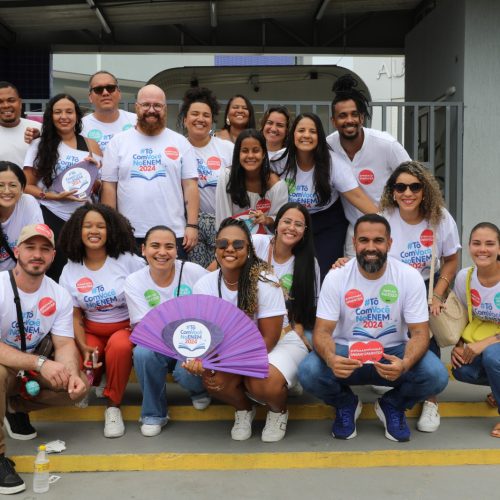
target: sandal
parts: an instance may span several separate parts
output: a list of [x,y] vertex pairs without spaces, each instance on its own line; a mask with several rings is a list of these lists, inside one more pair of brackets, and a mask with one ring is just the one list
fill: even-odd
[[497,402],[494,397],[493,394],[494,393],[489,393],[486,397],[486,403],[491,407],[496,409],[497,408],[498,408]]
[[497,423],[492,430],[490,434],[491,436],[496,438],[500,438],[500,423]]

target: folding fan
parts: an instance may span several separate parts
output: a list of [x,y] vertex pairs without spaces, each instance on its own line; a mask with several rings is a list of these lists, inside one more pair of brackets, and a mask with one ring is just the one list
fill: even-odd
[[216,297],[205,295],[189,295],[175,298],[161,304],[152,310],[136,325],[130,338],[132,342],[157,352],[183,361],[190,358],[201,358],[205,369],[211,369],[259,378],[268,377],[268,359],[267,350],[261,334],[254,322],[242,311],[227,301]]

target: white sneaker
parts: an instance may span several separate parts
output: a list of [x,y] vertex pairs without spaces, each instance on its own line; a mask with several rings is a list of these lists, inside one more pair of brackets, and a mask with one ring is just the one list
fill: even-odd
[[255,408],[249,411],[245,410],[237,411],[235,413],[235,421],[233,426],[231,430],[231,436],[233,440],[241,441],[246,440],[250,438],[252,434],[252,422],[255,416]]
[[263,442],[276,442],[282,440],[285,436],[288,418],[288,411],[284,413],[279,413],[268,411],[265,426],[262,432],[261,438]]
[[162,427],[166,426],[166,422],[162,424],[142,424],[140,429],[143,436],[148,437],[153,437],[160,434],[161,432]]
[[417,423],[417,429],[422,432],[433,432],[437,430],[440,425],[440,417],[438,409],[438,404],[428,401],[424,401],[422,409],[421,415]]
[[371,387],[372,391],[379,395],[383,395],[389,391],[393,389],[393,387],[388,386],[384,386],[372,385]]
[[125,428],[120,408],[114,407],[108,407],[105,412],[105,417],[104,436],[108,438],[114,438],[123,436],[125,432]]
[[211,403],[211,397],[207,396],[204,397],[195,399],[192,400],[192,404],[195,409],[200,411],[206,409]]
[[288,395],[291,397],[297,397],[302,395],[303,393],[303,388],[299,382],[297,381],[293,386],[288,389]]

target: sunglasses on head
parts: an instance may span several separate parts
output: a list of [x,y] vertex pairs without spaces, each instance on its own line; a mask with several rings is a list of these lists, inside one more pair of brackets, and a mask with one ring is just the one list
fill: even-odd
[[221,238],[223,239],[216,239],[215,242],[215,246],[217,249],[221,249],[223,250],[227,249],[230,245],[232,246],[234,250],[241,250],[246,247],[247,243],[245,240],[237,239],[231,241],[225,238]]
[[118,85],[114,84],[109,84],[111,85],[106,85],[93,87],[92,86],[91,91],[99,95],[102,95],[105,89],[109,94],[113,93],[118,89]]
[[420,183],[416,182],[414,183],[409,184],[401,183],[395,183],[394,186],[394,190],[399,193],[404,193],[409,188],[412,193],[416,193],[421,191],[423,189],[423,185]]

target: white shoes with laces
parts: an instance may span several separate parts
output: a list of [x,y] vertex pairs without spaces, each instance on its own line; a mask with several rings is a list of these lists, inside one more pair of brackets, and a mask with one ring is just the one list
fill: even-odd
[[262,432],[261,438],[263,442],[276,442],[282,440],[284,437],[286,432],[288,417],[288,411],[284,413],[268,411],[265,426]]
[[233,426],[231,430],[231,436],[233,440],[242,441],[246,440],[250,438],[252,434],[252,424],[256,411],[254,407],[249,411],[245,410],[237,411],[235,413],[235,421]]
[[108,407],[105,412],[105,417],[104,436],[108,438],[115,438],[123,436],[125,432],[125,428],[120,408],[114,407]]
[[422,432],[434,432],[439,428],[440,424],[440,415],[438,409],[438,404],[428,401],[424,401],[422,409],[421,415],[417,423],[417,429]]

